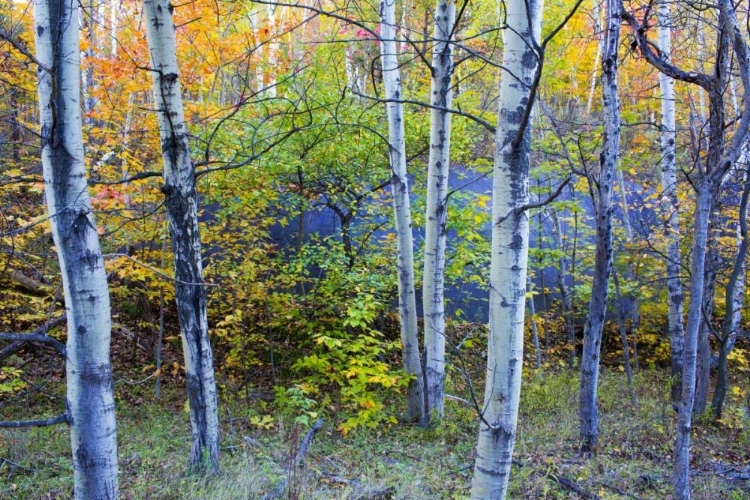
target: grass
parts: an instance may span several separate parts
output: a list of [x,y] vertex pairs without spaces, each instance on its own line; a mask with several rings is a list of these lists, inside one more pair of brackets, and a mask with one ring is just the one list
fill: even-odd
[[[603,499],[670,499],[671,450],[674,442],[674,415],[665,399],[667,382],[662,372],[641,371],[636,378],[640,406],[631,407],[623,374],[603,369],[600,390],[601,439],[598,456],[587,461],[576,453],[577,438],[578,372],[529,370],[525,374],[510,497],[520,499],[557,499],[582,497],[559,482],[568,480],[574,487]],[[288,457],[296,451],[306,430],[293,424],[294,416],[259,405],[248,409],[235,402],[223,405],[222,474],[212,477],[184,473],[189,449],[189,423],[180,386],[170,383],[161,402],[153,402],[150,385],[117,384],[121,499],[259,499],[287,475]],[[449,399],[445,421],[438,427],[427,430],[397,425],[357,431],[345,438],[335,429],[342,416],[327,415],[325,428],[316,436],[303,467],[292,472],[284,498],[295,499],[468,499],[477,426],[472,408]],[[7,461],[0,468],[0,499],[40,499],[71,498],[72,479],[67,427],[57,426],[0,432],[0,456]],[[716,464],[748,467],[750,437],[739,411],[740,400],[729,400],[729,419],[719,426],[704,420],[695,427],[693,452],[695,472],[693,480],[694,499],[748,499],[749,493],[716,472]],[[250,424],[250,415],[270,415],[263,428]],[[5,406],[3,419],[13,414],[13,409]],[[453,384],[453,392],[465,396],[458,384]]]

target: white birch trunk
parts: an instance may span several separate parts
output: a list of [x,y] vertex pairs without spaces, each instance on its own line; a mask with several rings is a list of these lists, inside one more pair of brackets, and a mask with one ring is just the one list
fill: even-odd
[[392,172],[391,182],[395,220],[398,254],[397,259],[399,302],[399,309],[404,370],[415,378],[408,387],[408,419],[425,422],[425,409],[423,372],[419,357],[419,352],[414,270],[413,241],[406,159],[403,104],[397,101],[403,98],[400,71],[397,58],[397,46],[395,34],[395,14],[396,0],[381,0],[380,5],[381,24],[380,28],[383,83],[386,99],[391,100],[386,106],[387,110],[390,164]]
[[[425,249],[423,283],[424,351],[426,410],[428,419],[442,420],[444,412],[445,349],[444,273],[445,265],[447,202],[450,160],[451,112],[432,108],[431,114],[430,150],[428,164],[425,235]],[[438,0],[435,11],[435,24],[433,37],[436,41],[433,51],[430,101],[433,106],[448,109],[452,104],[453,49],[451,43],[455,22],[455,3],[447,0]]]
[[586,106],[586,116],[590,116],[591,111],[595,94],[597,79],[597,75],[599,67],[599,63],[602,53],[602,49],[601,16],[600,0],[593,0],[593,5],[591,15],[594,22],[594,31],[597,38],[597,48],[594,60],[594,68],[589,86],[589,91]]
[[599,425],[597,395],[601,341],[607,306],[608,287],[612,262],[612,228],[613,194],[616,166],[618,161],[620,133],[620,118],[618,94],[618,51],[621,17],[620,13],[621,5],[619,0],[606,0],[606,22],[602,64],[602,97],[604,130],[597,195],[596,218],[596,230],[597,234],[595,264],[590,303],[584,330],[584,342],[581,364],[580,421],[580,443],[582,452],[595,454],[597,450]]
[[506,16],[508,28],[504,32],[503,66],[508,70],[503,74],[500,85],[498,126],[495,141],[490,287],[490,328],[485,392],[482,418],[480,425],[471,495],[472,500],[490,500],[504,499],[507,492],[517,424],[522,368],[525,301],[529,238],[529,218],[527,210],[521,210],[528,202],[531,125],[522,121],[530,102],[530,88],[538,68],[538,59],[532,48],[532,39],[539,43],[543,4],[541,0],[513,0],[507,2]]
[[211,346],[209,342],[205,291],[203,285],[201,251],[197,211],[197,197],[194,165],[190,157],[187,128],[185,123],[176,51],[175,30],[172,18],[173,8],[168,0],[143,0],[152,66],[154,101],[157,110],[164,166],[164,185],[162,189],[165,195],[174,257],[176,302],[182,335],[193,442],[189,461],[192,468],[205,467],[217,472],[219,467],[219,429],[216,387]]
[[277,96],[276,80],[275,76],[277,61],[278,44],[275,40],[278,35],[276,21],[276,10],[277,6],[268,4],[268,21],[271,40],[268,45],[267,58],[268,58],[267,67],[270,68],[267,87],[267,95],[273,99]]
[[[661,133],[662,189],[663,193],[662,206],[666,214],[665,230],[667,239],[666,266],[667,277],[668,333],[670,344],[671,372],[672,386],[671,395],[673,404],[679,403],[681,388],[682,358],[684,345],[682,281],[680,277],[681,265],[679,219],[679,204],[676,192],[677,179],[676,174],[676,133],[674,80],[660,71],[659,78],[661,94]],[[668,1],[661,0],[658,7],[658,46],[669,62],[671,51],[670,5]]]
[[110,303],[105,269],[90,201],[84,163],[80,93],[81,73],[79,55],[78,3],[38,0],[35,4],[35,26],[37,59],[53,73],[38,69],[43,172],[48,210],[62,275],[68,326],[66,367],[67,381],[67,416],[70,426],[74,476],[74,495],[77,500],[113,499],[117,497],[118,483],[117,443],[111,368],[109,355],[111,328]]

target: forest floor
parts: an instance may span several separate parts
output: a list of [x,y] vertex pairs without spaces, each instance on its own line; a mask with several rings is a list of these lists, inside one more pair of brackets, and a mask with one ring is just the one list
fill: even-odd
[[[336,429],[342,418],[330,409],[301,466],[287,467],[309,428],[294,423],[295,415],[256,399],[247,406],[244,399],[230,401],[225,389],[222,407],[222,472],[213,478],[184,473],[190,445],[189,421],[179,377],[166,378],[160,401],[153,398],[153,379],[134,384],[140,371],[132,367],[127,375],[115,376],[120,462],[120,497],[124,499],[261,499],[286,478],[288,483],[280,499],[468,499],[478,421],[472,407],[457,399],[447,400],[445,421],[432,430],[398,425],[358,429],[345,437]],[[525,371],[517,441],[514,454],[510,499],[598,498],[603,499],[671,499],[670,476],[675,418],[667,399],[667,377],[660,370],[646,370],[636,373],[637,406],[631,405],[623,372],[603,368],[600,390],[601,437],[598,456],[588,460],[577,454],[578,371],[559,367]],[[68,499],[72,493],[72,473],[67,426],[0,431],[0,499]],[[729,398],[726,416],[719,424],[700,418],[694,427],[693,484],[695,499],[750,499],[750,427],[737,390]],[[40,417],[40,413],[53,414],[59,400],[46,405],[16,398],[0,402],[1,419]],[[467,397],[458,384],[449,384],[454,394]],[[394,408],[404,403],[400,397],[391,402]]]

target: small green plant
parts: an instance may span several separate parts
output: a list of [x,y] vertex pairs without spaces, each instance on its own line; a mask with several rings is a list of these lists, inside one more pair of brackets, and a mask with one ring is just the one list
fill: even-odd
[[26,387],[26,383],[21,378],[22,370],[12,367],[4,367],[0,369],[0,394],[11,394],[19,392]]
[[344,435],[362,425],[373,427],[385,421],[395,423],[395,418],[385,414],[385,391],[396,391],[408,384],[409,379],[402,371],[392,369],[385,360],[387,355],[398,347],[398,343],[386,340],[383,334],[371,326],[383,306],[372,293],[356,287],[357,297],[351,300],[343,318],[333,322],[328,330],[313,335],[313,353],[298,360],[293,368],[307,371],[309,375],[304,379],[314,393],[331,385],[340,387],[341,400],[346,410],[352,413],[338,428]]
[[[274,388],[276,395],[276,404],[286,413],[297,414],[294,418],[294,422],[302,425],[309,426],[318,416],[318,411],[314,410],[317,404],[315,400],[309,397],[310,389],[304,384],[297,384],[288,388],[278,386]],[[270,420],[265,416],[261,418],[257,417],[252,417],[259,420],[257,424],[251,418],[251,422],[257,425],[270,424]]]

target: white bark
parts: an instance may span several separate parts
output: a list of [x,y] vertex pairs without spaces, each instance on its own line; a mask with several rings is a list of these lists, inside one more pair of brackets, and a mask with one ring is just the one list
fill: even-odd
[[522,207],[528,204],[531,125],[523,121],[531,102],[531,87],[539,62],[531,41],[539,43],[543,2],[539,0],[514,0],[506,2],[506,17],[508,28],[504,32],[503,66],[508,69],[501,78],[498,123],[495,141],[490,287],[490,329],[485,393],[482,420],[480,425],[471,495],[471,499],[504,499],[507,491],[517,424],[522,368],[525,301],[529,238],[529,215]]
[[176,53],[175,30],[172,18],[173,8],[168,0],[143,0],[152,66],[154,101],[157,110],[164,166],[164,185],[162,189],[166,197],[167,213],[174,257],[176,300],[183,344],[193,440],[190,457],[190,467],[207,467],[217,472],[219,465],[219,431],[216,387],[211,346],[209,341],[205,291],[203,285],[201,251],[197,212],[197,200],[195,172],[189,151],[188,136],[184,115]]
[[612,231],[613,193],[616,167],[619,155],[620,121],[617,68],[618,64],[618,51],[621,17],[620,13],[621,7],[620,0],[607,0],[605,36],[602,60],[602,96],[604,129],[599,178],[597,187],[596,214],[596,254],[590,303],[584,330],[584,342],[581,360],[580,425],[580,445],[583,452],[596,453],[599,428],[597,396],[601,342],[607,306],[608,287],[612,262]]
[[586,106],[586,116],[590,116],[591,111],[595,94],[599,64],[602,53],[602,45],[601,21],[600,17],[601,15],[600,0],[593,0],[591,15],[594,22],[594,32],[597,39],[597,48],[594,60],[594,68],[592,72],[591,79],[589,86],[589,91]]
[[85,63],[85,68],[82,73],[83,89],[83,107],[85,123],[89,125],[93,123],[90,114],[94,109],[96,102],[93,95],[94,89],[94,70],[93,66],[94,52],[97,43],[96,32],[96,26],[99,21],[98,16],[99,12],[94,0],[89,0],[87,7],[88,13],[88,19],[81,19],[86,27],[86,36],[88,39],[88,46],[87,50],[83,52],[82,57]]
[[267,53],[267,67],[271,69],[268,73],[268,82],[266,86],[266,92],[269,97],[274,98],[277,96],[276,80],[275,76],[277,69],[278,43],[275,41],[277,36],[276,13],[277,6],[269,4],[267,7],[270,36]]
[[[450,155],[451,113],[433,107],[431,114],[430,150],[428,164],[425,235],[425,249],[423,283],[425,392],[428,418],[442,419],[444,411],[445,350],[444,274],[445,266],[446,228]],[[451,43],[455,22],[455,3],[447,0],[438,0],[435,11],[435,24],[433,37],[436,41],[433,51],[430,101],[433,106],[449,109],[452,103],[453,50]]]
[[[680,277],[681,269],[679,218],[679,203],[676,192],[677,179],[676,174],[676,132],[674,80],[660,71],[659,78],[661,94],[661,124],[662,206],[666,214],[665,232],[667,240],[666,263],[667,278],[668,332],[670,347],[672,390],[672,402],[677,403],[680,397],[682,365],[682,358],[684,346],[683,307],[682,282]],[[658,47],[668,62],[670,60],[671,50],[670,6],[667,0],[661,0],[658,7]]]
[[62,275],[68,326],[66,369],[68,421],[70,425],[74,475],[74,495],[77,500],[115,499],[118,491],[116,427],[109,352],[111,329],[110,304],[105,270],[89,196],[84,161],[80,100],[81,78],[77,3],[37,0],[35,4],[35,27],[37,58],[51,73],[40,68],[38,89],[42,144],[42,158],[46,200]]
[[[425,421],[424,383],[422,368],[419,357],[414,269],[412,228],[406,159],[403,104],[393,101],[386,104],[387,110],[390,164],[392,172],[391,182],[395,220],[398,254],[397,258],[399,301],[399,309],[404,370],[415,377],[408,387],[408,417],[413,420]],[[396,0],[381,0],[380,5],[381,22],[380,27],[383,85],[386,98],[390,100],[398,100],[403,98],[400,72],[397,57],[397,48],[395,32],[395,14]]]

